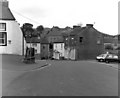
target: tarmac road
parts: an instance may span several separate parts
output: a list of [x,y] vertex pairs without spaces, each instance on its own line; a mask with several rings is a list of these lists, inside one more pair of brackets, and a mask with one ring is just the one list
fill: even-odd
[[[3,82],[4,86],[3,88],[4,90],[3,95],[10,96],[117,96],[118,94],[118,70],[114,68],[107,66],[106,65],[106,64],[95,63],[87,61],[45,61],[50,64],[52,64],[51,65],[41,69],[41,68],[38,67],[38,69],[25,71],[20,70],[18,71],[11,70],[7,69],[8,70],[4,69]],[[41,63],[41,61],[38,61],[37,64]],[[5,81],[8,81],[6,84]],[[18,75],[16,74],[19,73]],[[15,77],[13,76],[16,75]]]

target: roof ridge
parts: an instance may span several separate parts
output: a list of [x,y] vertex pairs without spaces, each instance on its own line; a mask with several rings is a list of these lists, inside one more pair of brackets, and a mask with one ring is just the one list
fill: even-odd
[[0,20],[16,20],[9,7],[7,6],[2,5],[4,4],[0,4],[0,8],[2,8],[0,11],[0,13],[2,13],[0,16]]

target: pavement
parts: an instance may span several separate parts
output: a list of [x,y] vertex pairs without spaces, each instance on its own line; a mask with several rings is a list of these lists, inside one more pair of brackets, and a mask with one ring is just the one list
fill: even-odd
[[23,57],[15,56],[4,55],[2,61],[2,95],[9,96],[117,96],[118,94],[118,73],[117,64],[109,64],[101,63],[94,61],[62,61],[40,60],[36,60],[36,64],[25,64],[21,61]]
[[36,60],[37,61],[33,64],[27,64],[23,63],[23,60],[24,56],[14,55],[0,55],[1,64],[0,65],[0,71],[1,75],[0,77],[2,81],[0,81],[1,86],[2,88],[0,90],[0,96],[1,96],[3,91],[4,93],[7,89],[7,87],[12,80],[13,82],[13,79],[20,76],[25,74],[27,72],[36,70],[40,68],[42,69],[43,67],[48,66],[49,66],[48,62],[47,64],[46,61],[42,61]]

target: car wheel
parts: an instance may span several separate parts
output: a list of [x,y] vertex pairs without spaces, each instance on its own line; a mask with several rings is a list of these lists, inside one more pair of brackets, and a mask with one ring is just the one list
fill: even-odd
[[108,59],[107,61],[106,59],[106,63],[109,63]]
[[98,60],[96,61],[100,62],[100,60]]
[[103,59],[100,59],[100,62],[103,62]]

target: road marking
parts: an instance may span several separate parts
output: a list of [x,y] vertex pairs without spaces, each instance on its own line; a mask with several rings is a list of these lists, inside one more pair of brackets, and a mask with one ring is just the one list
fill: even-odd
[[[51,65],[51,64],[46,63],[45,65],[39,66],[35,68],[26,70],[8,70],[6,71],[13,72],[28,72],[40,70],[45,68]],[[0,69],[0,72],[4,71],[4,69]]]
[[42,69],[51,65],[52,64],[46,64],[41,66],[36,68],[35,68],[31,70],[28,71],[34,71]]
[[30,70],[23,70],[24,72],[28,72],[40,70],[45,68],[51,65],[52,64],[48,64],[47,62],[47,64],[34,68]]

